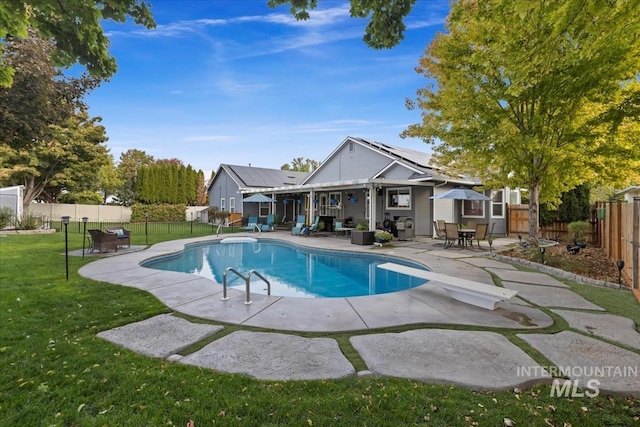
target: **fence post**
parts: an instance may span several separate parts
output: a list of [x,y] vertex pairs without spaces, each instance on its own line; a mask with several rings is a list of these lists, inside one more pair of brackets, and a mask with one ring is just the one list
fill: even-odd
[[632,222],[633,226],[632,251],[632,289],[640,289],[640,239],[640,197],[633,197],[633,203]]
[[623,251],[622,250],[622,245],[623,241],[622,236],[623,236],[622,229],[622,204],[620,200],[618,200],[616,205],[617,207],[617,228],[616,233],[617,237],[616,252],[616,259],[621,259]]

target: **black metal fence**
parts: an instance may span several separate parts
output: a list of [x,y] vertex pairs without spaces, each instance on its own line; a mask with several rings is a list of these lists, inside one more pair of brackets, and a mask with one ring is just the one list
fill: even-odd
[[[99,229],[104,231],[106,226],[122,226],[130,231],[132,235],[168,235],[166,234],[187,235],[191,234],[198,235],[215,234],[218,230],[218,224],[206,223],[194,221],[166,222],[125,222],[103,221],[88,221],[86,224],[86,230],[93,229]],[[82,234],[85,230],[83,221],[71,221],[68,225],[68,232]],[[48,228],[54,228],[58,231],[64,231],[62,221],[51,221]],[[221,227],[220,232],[227,232],[235,228]]]

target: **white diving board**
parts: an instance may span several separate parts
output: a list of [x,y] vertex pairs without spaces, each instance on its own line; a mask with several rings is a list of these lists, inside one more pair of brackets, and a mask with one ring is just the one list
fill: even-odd
[[385,263],[377,266],[379,268],[431,281],[435,285],[447,291],[451,297],[459,301],[490,310],[494,310],[499,302],[510,299],[516,295],[517,291],[507,289],[491,285],[424,270],[393,263]]
[[236,237],[226,237],[221,240],[220,243],[237,243],[248,242],[252,242],[254,243],[258,241],[257,239],[252,237],[247,237],[240,236]]

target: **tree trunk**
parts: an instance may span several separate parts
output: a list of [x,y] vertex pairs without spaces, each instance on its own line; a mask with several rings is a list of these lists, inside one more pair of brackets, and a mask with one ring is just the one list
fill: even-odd
[[539,229],[539,200],[540,184],[538,182],[532,183],[529,188],[529,241],[537,245],[538,241]]

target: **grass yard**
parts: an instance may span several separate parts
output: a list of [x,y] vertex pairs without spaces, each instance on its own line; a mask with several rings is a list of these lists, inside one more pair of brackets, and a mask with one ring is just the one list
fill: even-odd
[[[184,426],[192,419],[197,427],[214,425],[245,426],[401,426],[417,425],[440,426],[476,425],[497,426],[623,426],[640,425],[640,402],[634,399],[601,395],[596,398],[549,398],[550,386],[500,392],[476,392],[460,387],[430,385],[403,379],[362,377],[335,381],[268,382],[154,359],[139,355],[96,337],[96,333],[170,311],[151,295],[139,290],[84,279],[76,273],[91,258],[69,257],[69,281],[65,280],[64,234],[0,236],[0,426]],[[573,285],[573,290],[610,310],[640,322],[638,305],[629,292]],[[150,244],[194,235],[148,235]],[[82,248],[82,234],[69,234],[69,250]],[[134,236],[132,244],[144,244],[144,238]],[[336,334],[335,338],[343,344],[345,336]]]

